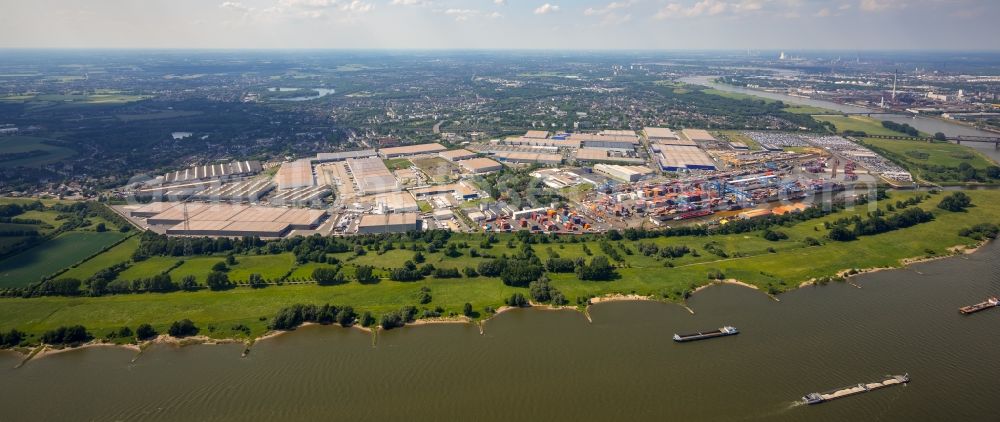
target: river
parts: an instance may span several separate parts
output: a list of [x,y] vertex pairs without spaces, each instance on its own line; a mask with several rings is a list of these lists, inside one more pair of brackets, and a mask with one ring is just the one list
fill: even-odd
[[[135,352],[117,348],[90,348],[48,356],[14,369],[18,357],[12,353],[0,354],[0,407],[8,420],[423,420],[688,420],[692,421],[995,420],[1000,412],[1000,348],[995,335],[1000,323],[1000,308],[962,317],[956,308],[1000,293],[1000,244],[994,243],[971,255],[918,264],[905,269],[872,273],[852,279],[862,288],[840,283],[799,289],[779,296],[780,303],[755,290],[729,285],[711,287],[695,294],[688,303],[695,315],[676,305],[651,302],[612,302],[591,307],[592,323],[576,311],[519,310],[502,314],[486,324],[484,336],[473,325],[449,324],[409,327],[384,333],[376,344],[361,330],[314,326],[257,343],[248,357],[241,358],[242,345],[154,346],[135,359]],[[875,380],[884,374],[910,373],[912,383],[813,406],[795,403],[804,394]],[[737,336],[684,344],[673,343],[672,333],[718,327],[732,323],[743,331]]]
[[[713,82],[716,76],[693,76],[679,79],[681,82],[709,87],[724,91],[756,96],[781,101],[788,103],[818,107],[848,113],[859,113],[875,111],[864,107],[837,103],[830,101],[799,97],[724,84]],[[888,120],[900,123],[906,123],[923,132],[931,134],[941,132],[949,136],[985,136],[996,137],[1000,135],[956,123],[948,122],[940,119],[899,114],[874,115],[873,117],[879,120]],[[1000,161],[1000,152],[995,149],[993,144],[969,142],[964,144],[981,152],[995,161]]]

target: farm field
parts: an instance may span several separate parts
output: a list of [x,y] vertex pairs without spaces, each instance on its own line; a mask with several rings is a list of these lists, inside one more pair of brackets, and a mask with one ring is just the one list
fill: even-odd
[[5,136],[0,138],[0,167],[9,168],[22,166],[27,167],[38,167],[61,161],[73,156],[77,153],[71,148],[59,145],[59,141],[50,139],[24,136]]
[[443,158],[437,157],[432,158],[420,158],[411,160],[411,162],[427,175],[431,179],[438,182],[449,181],[455,166]]
[[964,162],[978,169],[983,169],[996,164],[979,152],[969,147],[948,142],[936,142],[930,143],[921,141],[862,138],[863,142],[888,152],[895,158],[911,165],[908,169],[912,171],[916,168],[913,164],[921,164],[951,167],[957,167]]
[[81,280],[85,280],[95,274],[102,269],[107,268],[113,265],[130,261],[132,253],[139,245],[139,236],[132,236],[132,237],[115,246],[107,251],[70,269],[61,275],[62,278],[76,278]]
[[53,273],[60,269],[65,268],[99,251],[109,245],[122,238],[123,234],[115,232],[92,233],[78,232],[69,232],[18,254],[7,258],[0,262],[0,288],[7,287],[21,287],[38,280],[42,277]]

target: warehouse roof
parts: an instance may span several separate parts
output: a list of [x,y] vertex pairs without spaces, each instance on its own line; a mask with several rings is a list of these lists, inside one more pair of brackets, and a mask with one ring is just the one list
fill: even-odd
[[651,139],[655,138],[666,139],[674,139],[679,138],[674,131],[668,128],[664,127],[645,127],[644,131],[647,137]]
[[709,157],[699,147],[686,146],[664,145],[660,153],[662,166],[666,168],[692,168],[715,167],[714,161]]
[[267,222],[271,222],[276,220],[289,210],[285,208],[265,207],[247,207],[249,208],[233,217],[232,220],[244,221]]
[[526,138],[534,138],[543,139],[548,137],[549,133],[548,131],[538,130],[528,130],[524,136]]
[[459,161],[458,164],[466,170],[472,173],[479,173],[492,170],[502,166],[499,162],[486,158],[474,158],[474,159]]
[[693,141],[700,141],[707,142],[716,141],[716,138],[707,131],[702,129],[684,129],[682,132],[685,137]]
[[427,153],[438,152],[448,149],[438,143],[432,143],[430,144],[422,144],[380,149],[378,152],[384,156],[395,155],[411,155]]
[[366,149],[364,150],[346,151],[342,152],[328,153],[318,153],[312,161],[317,162],[341,161],[350,158],[355,158],[372,157],[378,155],[374,149]]
[[275,180],[281,190],[282,189],[297,187],[312,186],[315,184],[312,166],[312,162],[306,159],[283,163],[275,176]]
[[204,209],[196,215],[190,217],[190,221],[221,221],[230,220],[235,216],[246,210],[249,207],[242,205],[220,204],[214,204]]
[[415,225],[417,220],[417,213],[395,213],[393,214],[371,214],[363,215],[359,222],[359,227],[372,227],[388,225]]
[[451,161],[461,160],[475,157],[476,153],[469,151],[465,149],[459,149],[455,150],[442,151],[439,154],[441,157]]

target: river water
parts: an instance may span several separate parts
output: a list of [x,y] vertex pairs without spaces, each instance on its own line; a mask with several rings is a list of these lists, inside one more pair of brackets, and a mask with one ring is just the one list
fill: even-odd
[[[723,91],[746,94],[781,101],[788,103],[818,107],[848,113],[859,113],[875,111],[864,107],[837,103],[830,101],[791,96],[783,94],[763,91],[713,82],[714,76],[693,76],[679,79],[685,83],[706,86]],[[934,118],[897,114],[875,115],[872,117],[879,120],[889,120],[898,123],[906,123],[923,132],[931,134],[941,132],[949,136],[984,136],[995,137],[1000,136],[996,133],[986,131]],[[993,144],[970,142],[964,144],[981,152],[996,161],[1000,161],[1000,153]]]
[[[755,290],[730,285],[710,287],[689,299],[694,316],[678,305],[647,302],[613,302],[591,307],[592,323],[576,311],[517,310],[488,321],[483,336],[475,326],[461,324],[429,325],[389,331],[374,344],[370,335],[358,330],[315,326],[257,343],[248,357],[241,358],[242,345],[154,346],[135,359],[135,352],[114,348],[91,348],[47,356],[15,369],[17,355],[0,353],[0,406],[4,420],[422,420],[687,420],[692,421],[997,420],[1000,413],[1000,346],[995,335],[1000,324],[1000,308],[962,317],[956,308],[1000,293],[1000,244],[994,243],[972,255],[919,264],[901,270],[876,272],[853,279],[861,288],[839,283],[801,289],[780,295],[780,303]],[[795,403],[804,394],[875,380],[884,374],[911,374],[912,383],[813,406]],[[673,343],[671,334],[718,327],[732,323],[743,331],[737,336],[683,344]]]

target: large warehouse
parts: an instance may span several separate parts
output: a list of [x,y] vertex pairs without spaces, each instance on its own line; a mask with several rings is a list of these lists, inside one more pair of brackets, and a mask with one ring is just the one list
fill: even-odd
[[365,158],[361,159],[348,159],[347,163],[356,188],[356,192],[360,195],[366,195],[400,190],[399,189],[398,181],[381,159],[375,158]]
[[[155,225],[169,225],[166,233],[171,235],[232,237],[243,236],[281,237],[293,230],[309,230],[318,227],[328,215],[326,211],[302,208],[294,209],[271,207],[224,204],[190,203],[183,204],[173,203],[171,207],[159,214],[146,219],[148,224]],[[140,216],[134,210],[132,216]]]
[[455,150],[451,150],[440,152],[438,155],[445,159],[452,162],[470,159],[474,158],[478,155],[471,151],[464,149],[459,149]]
[[598,148],[582,148],[577,151],[576,158],[577,161],[586,162],[609,162],[632,163],[644,163],[643,159],[635,157],[629,157],[618,151]]
[[431,144],[422,144],[380,149],[378,152],[381,157],[386,159],[411,156],[416,155],[438,153],[448,149],[437,143],[433,143]]
[[367,149],[365,150],[360,150],[330,153],[318,153],[311,161],[314,163],[324,163],[344,161],[351,158],[364,158],[377,156],[375,149]]
[[640,142],[639,137],[633,134],[629,135],[607,134],[574,134],[569,137],[570,141],[579,141],[582,148],[595,148],[625,151],[632,151]]
[[667,171],[690,170],[715,170],[716,166],[713,160],[708,156],[699,148],[694,146],[674,145],[662,145],[659,154],[659,159],[662,170]]
[[402,233],[415,230],[421,230],[421,221],[415,213],[402,213],[400,214],[385,214],[373,215],[371,214],[362,216],[358,226],[357,234],[386,233]]
[[559,164],[562,160],[562,156],[558,154],[523,152],[497,152],[493,157],[503,162],[520,163],[537,163],[547,165],[554,165]]
[[626,182],[636,182],[645,176],[653,173],[652,169],[645,166],[628,166],[601,164],[594,165],[594,171],[608,176],[615,179]]
[[315,186],[315,179],[311,162],[308,158],[296,161],[283,163],[275,176],[275,179],[278,189],[288,189]]
[[229,163],[198,166],[169,173],[164,176],[165,183],[178,183],[204,180],[223,179],[235,177],[241,177],[256,174],[262,171],[261,163],[257,161],[237,161]]
[[715,142],[716,138],[709,133],[708,131],[700,129],[684,129],[682,132],[684,136],[688,139],[692,141],[705,142]]
[[477,174],[484,174],[502,170],[503,165],[498,162],[487,158],[475,158],[457,162],[463,169],[470,173]]

